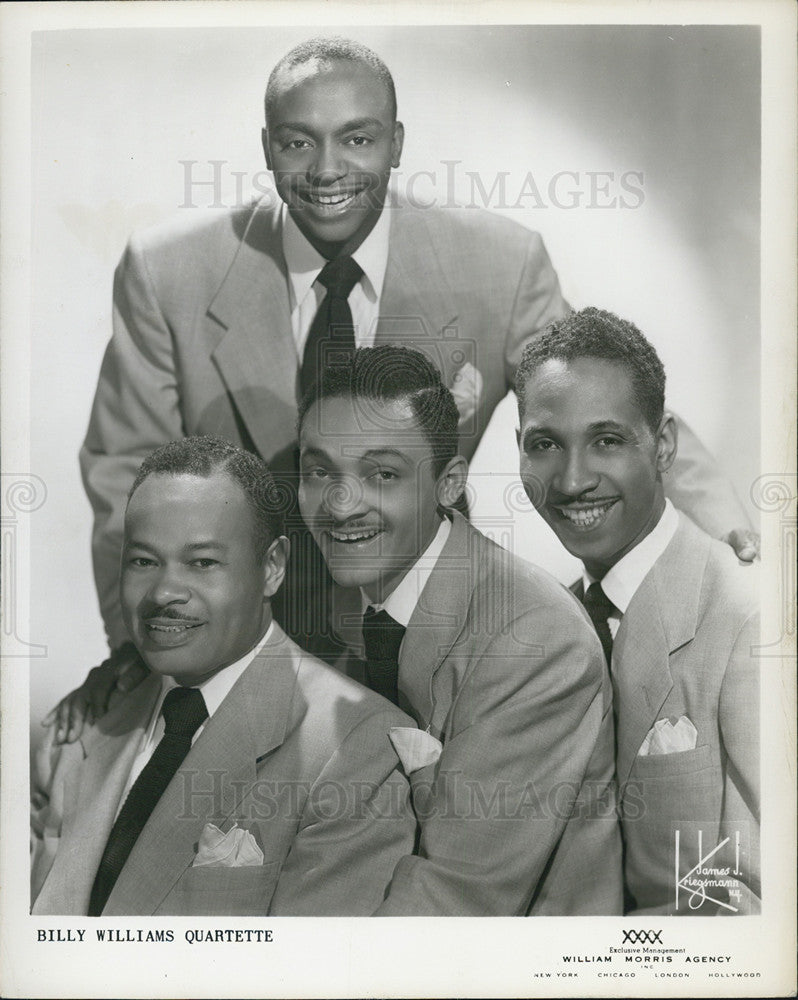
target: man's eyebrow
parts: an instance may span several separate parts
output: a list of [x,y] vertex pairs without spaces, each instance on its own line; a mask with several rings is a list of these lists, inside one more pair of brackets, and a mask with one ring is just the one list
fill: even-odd
[[[610,430],[622,433],[629,433],[628,425],[609,419],[591,422],[586,428],[586,432],[594,432],[604,430]],[[529,437],[538,434],[546,434],[556,437],[560,432],[557,427],[544,424],[530,424],[523,430],[522,439],[525,443]]]
[[412,460],[406,453],[394,448],[387,447],[381,448],[368,449],[358,458],[369,460],[376,460],[380,458],[395,458],[409,464]]
[[556,433],[554,429],[542,424],[530,424],[523,431],[521,438],[523,446],[526,446],[532,437],[539,434],[546,434],[553,437]]
[[[377,128],[384,131],[385,126],[383,122],[376,118],[367,116],[347,121],[336,130],[337,135],[350,131],[365,128]],[[309,134],[314,134],[314,130],[313,126],[306,122],[296,121],[281,121],[275,126],[274,131],[278,132],[282,130],[300,131]]]
[[556,433],[557,428],[549,423],[541,422],[539,423],[533,422],[528,424],[524,427],[523,432],[524,436],[530,433],[537,433],[541,432],[550,433]]
[[[190,543],[183,546],[183,550],[187,552],[192,552],[201,550],[208,551],[225,551],[226,547],[223,543],[208,539]],[[152,553],[156,553],[157,549],[146,542],[139,541],[134,538],[124,542],[124,550],[136,549]]]
[[140,541],[134,538],[129,539],[125,539],[123,543],[123,547],[125,550],[134,548],[149,551],[153,551],[150,545],[145,542]]
[[628,426],[622,423],[609,419],[602,420],[593,422],[588,426],[588,430],[593,431],[607,429],[623,432],[628,431]]
[[337,130],[339,132],[344,132],[364,128],[375,128],[384,129],[386,125],[379,119],[368,116],[354,119],[346,123]]
[[321,458],[331,460],[329,455],[323,448],[312,446],[310,447],[300,448],[300,460],[304,459],[308,457],[313,458]]
[[[376,461],[382,458],[394,458],[409,464],[412,460],[406,453],[398,449],[387,447],[373,448],[360,453],[354,452],[354,444],[351,452],[347,449],[344,457],[361,461]],[[320,447],[308,447],[301,450],[301,459],[325,459],[331,462],[336,460]]]

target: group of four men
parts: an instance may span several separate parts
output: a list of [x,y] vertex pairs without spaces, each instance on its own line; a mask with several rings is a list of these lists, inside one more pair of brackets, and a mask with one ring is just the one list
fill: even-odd
[[[59,707],[37,762],[33,825],[33,910],[40,913],[219,914],[545,915],[680,912],[673,850],[679,836],[744,846],[740,888],[711,900],[700,912],[753,912],[757,907],[758,740],[755,608],[748,569],[665,500],[664,475],[674,502],[715,535],[728,534],[741,556],[752,556],[743,516],[683,425],[678,459],[676,419],[664,409],[664,372],[655,351],[634,326],[596,309],[570,314],[539,236],[483,212],[383,210],[391,169],[399,164],[403,139],[391,77],[380,58],[355,43],[325,38],[299,46],[278,63],[268,82],[263,148],[284,206],[255,205],[202,223],[167,227],[129,246],[115,280],[115,323],[80,461],[95,511],[94,563],[113,656]],[[575,595],[487,539],[462,514],[468,459],[508,385],[519,394],[521,476],[528,496],[585,571]],[[112,685],[131,689],[100,716]]]

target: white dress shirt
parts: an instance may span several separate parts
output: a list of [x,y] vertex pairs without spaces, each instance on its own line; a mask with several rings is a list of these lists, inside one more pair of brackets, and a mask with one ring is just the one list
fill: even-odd
[[[654,528],[629,552],[618,561],[600,581],[605,594],[617,610],[609,616],[608,623],[612,637],[616,636],[622,616],[626,611],[636,591],[672,539],[678,526],[678,515],[670,500],[666,499],[664,511]],[[583,569],[583,585],[586,592],[595,579]]]
[[421,594],[437,562],[449,536],[452,525],[448,518],[444,518],[431,542],[419,558],[408,571],[396,587],[383,603],[379,604],[373,602],[361,591],[364,613],[368,606],[372,606],[376,611],[384,610],[398,623],[406,628],[418,603]]
[[[282,246],[288,272],[292,330],[298,356],[302,358],[305,344],[312,322],[327,290],[315,280],[327,261],[309,242],[300,231],[287,209],[283,205],[282,220]],[[352,256],[364,272],[347,299],[352,313],[356,347],[373,347],[379,315],[379,307],[388,260],[390,217],[388,212],[382,211],[373,229]]]
[[[208,713],[208,717],[197,730],[192,740],[192,745],[198,739],[208,722],[232,688],[235,683],[254,659],[269,638],[275,627],[272,621],[263,636],[250,651],[237,661],[214,674],[196,687],[201,691]],[[141,772],[152,756],[165,731],[165,723],[161,710],[164,699],[169,690],[178,686],[172,677],[163,675],[161,692],[154,706],[148,726],[143,735],[140,748],[134,760],[117,810],[118,814],[132,786]]]

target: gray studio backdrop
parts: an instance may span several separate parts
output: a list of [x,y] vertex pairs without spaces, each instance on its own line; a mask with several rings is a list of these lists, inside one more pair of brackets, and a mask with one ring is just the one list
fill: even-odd
[[[659,348],[669,374],[669,400],[714,453],[755,516],[747,493],[759,470],[759,32],[747,27],[571,27],[547,26],[342,28],[339,33],[362,40],[382,54],[394,74],[407,138],[397,188],[421,202],[486,206],[542,233],[570,302],[577,307],[594,304],[633,319]],[[77,457],[110,324],[112,273],[130,231],[172,215],[229,205],[268,185],[260,147],[263,87],[275,59],[312,32],[290,28],[45,31],[33,37],[33,193],[31,471],[44,483],[45,500],[32,515],[30,640],[40,647],[31,662],[31,728],[38,739],[38,718],[104,655],[104,639],[90,572],[90,510],[80,484]],[[574,563],[523,501],[516,486],[515,412],[508,398],[483,441],[472,470],[475,520],[502,541],[567,581],[574,577]]]

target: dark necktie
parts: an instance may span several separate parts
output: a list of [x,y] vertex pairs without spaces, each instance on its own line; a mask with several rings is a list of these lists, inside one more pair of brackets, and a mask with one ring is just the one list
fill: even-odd
[[594,582],[589,587],[583,598],[583,603],[600,639],[608,666],[610,666],[613,641],[608,622],[609,617],[616,609],[606,596],[599,582]]
[[151,757],[132,786],[109,836],[92,889],[88,916],[100,915],[138,837],[161,796],[190,750],[193,736],[208,714],[202,694],[198,689],[178,687],[168,691],[161,710],[165,721],[165,732]]
[[398,705],[398,657],[401,644],[406,628],[398,623],[384,610],[376,611],[370,605],[363,617],[363,635],[365,648],[367,684],[372,690]]
[[303,396],[315,382],[319,374],[328,364],[345,364],[355,349],[354,327],[348,296],[363,274],[362,268],[351,258],[346,256],[329,261],[315,280],[328,289],[312,322],[304,349],[301,373],[301,388]]

